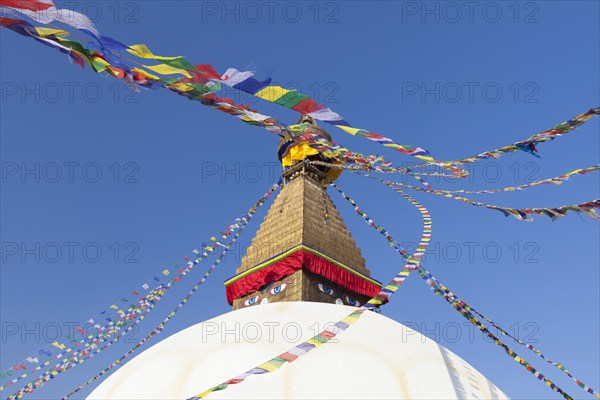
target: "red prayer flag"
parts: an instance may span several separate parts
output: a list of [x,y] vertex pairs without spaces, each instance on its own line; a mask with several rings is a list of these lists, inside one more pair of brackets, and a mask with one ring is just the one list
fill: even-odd
[[0,17],[0,26],[9,27],[13,25],[27,24],[26,23],[26,22],[22,20],[15,19],[6,17]]
[[44,3],[40,1],[36,0],[0,0],[0,6],[4,6],[9,7],[16,9],[23,9],[30,10],[35,12],[47,10],[49,8],[53,6],[53,4]]
[[308,114],[319,110],[323,108],[323,106],[319,106],[314,100],[310,99],[305,99],[296,105],[292,107],[293,110],[299,112],[303,114]]
[[200,71],[204,73],[203,75],[205,78],[212,79],[222,80],[221,77],[211,64],[200,64],[195,67]]

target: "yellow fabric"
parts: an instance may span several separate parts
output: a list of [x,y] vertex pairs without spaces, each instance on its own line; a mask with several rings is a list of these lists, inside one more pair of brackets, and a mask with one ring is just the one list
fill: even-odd
[[196,394],[194,397],[202,399],[204,398],[214,391],[214,388],[207,390],[203,392]]
[[51,35],[60,36],[66,36],[70,34],[69,32],[63,30],[57,29],[48,28],[40,27],[35,27],[35,31],[36,30],[40,37],[44,38]]
[[146,45],[142,44],[136,44],[128,47],[130,47],[127,51],[132,54],[138,57],[142,58],[160,60],[174,60],[180,57],[171,57],[159,56],[155,55],[150,51]]
[[304,160],[305,158],[309,156],[318,154],[319,152],[305,143],[301,143],[290,148],[288,152],[282,159],[282,163],[284,167],[288,167],[294,164],[295,162]]
[[155,80],[160,80],[162,79],[157,76],[152,74],[142,69],[138,68],[132,68],[132,71],[137,72],[141,74],[150,79]]
[[191,79],[191,74],[190,74],[185,70],[169,66],[170,65],[162,64],[157,64],[159,65],[149,66],[144,65],[144,67],[160,74],[166,75],[175,74],[182,74],[187,77]]
[[122,78],[124,75],[124,71],[109,64],[108,65],[107,63],[106,68],[113,76],[118,77],[119,77],[120,74]]
[[194,89],[192,85],[190,84],[177,82],[172,84],[169,87],[177,90],[181,92],[186,92],[190,91]]
[[292,91],[283,88],[279,86],[268,86],[256,93],[255,96],[268,101],[273,102],[283,96],[287,93]]
[[105,67],[97,72],[101,72],[107,69],[110,64],[105,60],[102,58],[98,56],[92,56],[93,61],[96,63],[98,63],[104,65],[104,66]]
[[270,372],[272,372],[277,369],[278,369],[278,366],[273,364],[271,364],[268,362],[263,364],[262,364],[257,367],[260,368],[261,368],[266,370]]
[[[310,146],[306,143],[299,143],[289,149],[287,154],[283,156],[281,160],[283,167],[289,167],[299,161],[303,160],[309,156],[319,154],[318,150],[317,150]],[[330,168],[325,173],[327,178],[329,182],[333,182],[338,179],[342,172],[342,169],[336,168]]]
[[322,346],[323,342],[313,337],[314,338],[309,339],[306,343],[312,344],[316,347]]
[[352,135],[355,135],[360,129],[349,127],[348,126],[336,125],[339,128],[343,130]]

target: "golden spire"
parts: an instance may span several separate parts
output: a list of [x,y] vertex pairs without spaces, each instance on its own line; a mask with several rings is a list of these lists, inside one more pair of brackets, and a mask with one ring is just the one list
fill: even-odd
[[[225,282],[228,300],[234,309],[266,302],[281,301],[311,301],[352,305],[358,305],[377,293],[381,287],[380,283],[372,279],[360,251],[326,190],[326,185],[329,181],[327,171],[306,163],[302,158],[286,168],[282,175],[285,183],[266,216],[245,254],[235,276]],[[305,115],[298,121],[309,125],[309,129],[318,130],[318,134],[331,141],[331,136],[316,124],[311,117]],[[281,139],[279,149],[287,142]]]

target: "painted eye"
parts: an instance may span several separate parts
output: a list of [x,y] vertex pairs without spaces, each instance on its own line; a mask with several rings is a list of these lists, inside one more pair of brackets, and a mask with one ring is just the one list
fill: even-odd
[[334,290],[331,288],[327,286],[320,283],[318,283],[318,288],[324,293],[329,295],[333,295],[334,294]]
[[348,305],[356,307],[360,307],[360,303],[356,300],[352,298],[348,297],[350,296],[345,296],[346,301]]
[[250,306],[256,304],[260,296],[261,295],[256,295],[246,300],[245,299],[244,306]]
[[270,289],[270,294],[275,295],[280,293],[286,289],[287,283],[283,283],[281,284],[276,286]]

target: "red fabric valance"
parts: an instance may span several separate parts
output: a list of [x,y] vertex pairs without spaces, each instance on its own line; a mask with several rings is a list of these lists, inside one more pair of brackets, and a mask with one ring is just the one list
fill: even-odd
[[305,270],[328,280],[349,291],[370,297],[377,295],[381,289],[381,286],[349,271],[342,267],[306,250],[300,249],[279,260],[278,260],[269,265],[252,272],[245,276],[236,279],[226,286],[226,294],[228,303],[233,305],[233,300],[244,296],[257,290],[261,287],[271,282],[276,281],[288,276],[301,269]]

